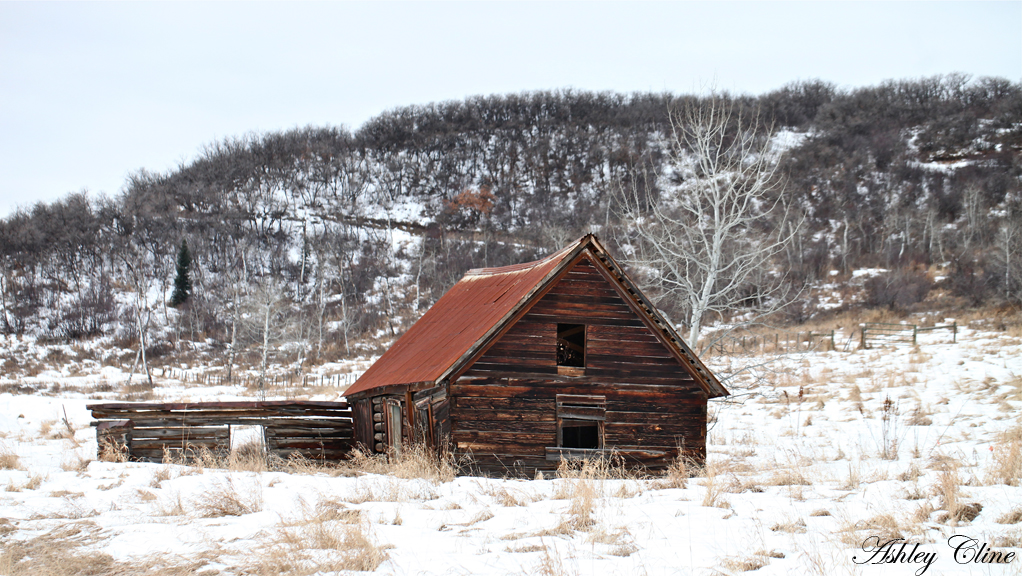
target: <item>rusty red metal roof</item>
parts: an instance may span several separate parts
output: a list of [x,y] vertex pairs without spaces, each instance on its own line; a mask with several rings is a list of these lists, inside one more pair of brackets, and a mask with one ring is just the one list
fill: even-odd
[[558,269],[558,265],[574,256],[591,237],[587,235],[565,248],[538,261],[501,267],[476,269],[471,270],[441,298],[344,393],[350,395],[381,386],[435,382],[491,330],[500,325],[532,291],[542,285],[544,280]]
[[658,311],[650,305],[593,234],[587,234],[570,245],[538,261],[502,267],[471,270],[435,304],[344,393],[351,395],[387,386],[438,384],[480,353],[481,347],[518,313],[528,306],[534,295],[542,290],[584,250],[588,250],[597,258],[593,262],[604,267],[621,284],[621,296],[632,302],[638,313],[649,321],[654,334],[673,351],[711,398],[730,394],[717,378],[696,356]]

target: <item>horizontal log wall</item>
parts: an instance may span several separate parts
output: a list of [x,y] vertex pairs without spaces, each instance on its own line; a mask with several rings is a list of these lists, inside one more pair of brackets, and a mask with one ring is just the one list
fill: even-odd
[[[349,452],[354,444],[352,410],[343,402],[273,401],[258,402],[168,403],[113,403],[88,405],[99,428],[97,436],[107,444],[115,443],[126,448],[128,458],[139,460],[162,461],[165,456],[192,458],[206,450],[216,456],[226,456],[230,450],[230,426],[262,426],[264,443],[268,452],[286,459],[295,453],[309,459],[339,459]],[[99,451],[104,450],[104,442],[100,442]]]
[[[679,445],[694,459],[705,458],[706,395],[669,348],[650,330],[612,284],[590,262],[583,260],[543,296],[517,323],[498,340],[450,387],[452,438],[459,456],[471,456],[479,472],[498,475],[510,473],[531,476],[538,470],[553,470],[561,457],[574,457],[587,451],[557,449],[556,394],[603,395],[607,400],[604,428],[604,449],[614,449],[629,462],[652,469],[664,468],[677,455]],[[556,364],[557,324],[586,324],[585,368],[572,375]]]

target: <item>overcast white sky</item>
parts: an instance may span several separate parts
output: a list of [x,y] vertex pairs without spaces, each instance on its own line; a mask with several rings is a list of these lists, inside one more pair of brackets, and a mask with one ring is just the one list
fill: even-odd
[[354,129],[371,117],[393,107],[486,94],[572,87],[592,90],[693,92],[712,82],[719,88],[759,94],[798,79],[822,78],[846,88],[955,71],[1022,80],[1022,2],[862,2],[452,3],[25,3],[0,1],[0,216],[80,190],[115,195],[135,170],[166,171],[193,158],[203,145],[224,137],[310,125],[344,125]]

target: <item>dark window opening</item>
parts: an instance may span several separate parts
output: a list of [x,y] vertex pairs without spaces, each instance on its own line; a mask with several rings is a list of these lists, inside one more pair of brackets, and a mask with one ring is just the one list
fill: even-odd
[[563,424],[561,430],[562,434],[561,443],[561,447],[566,448],[589,449],[600,449],[600,441],[599,424],[595,423]]
[[585,367],[585,325],[577,324],[557,324],[557,365],[562,366],[581,367]]

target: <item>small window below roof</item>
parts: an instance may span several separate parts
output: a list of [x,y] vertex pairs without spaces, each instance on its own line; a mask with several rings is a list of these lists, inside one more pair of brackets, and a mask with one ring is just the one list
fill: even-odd
[[582,324],[557,324],[557,366],[581,367],[585,367],[585,355],[586,327]]

